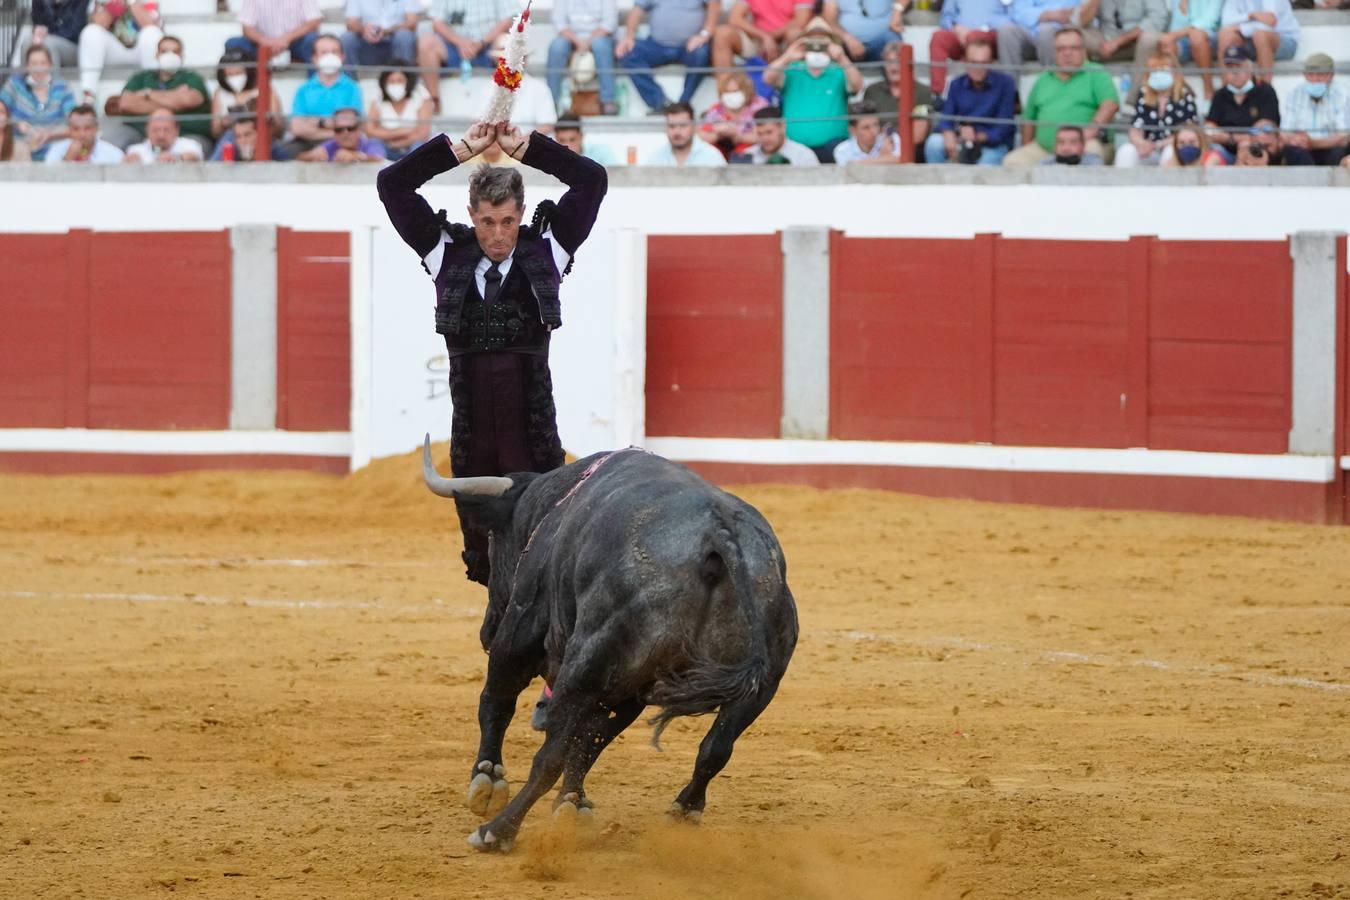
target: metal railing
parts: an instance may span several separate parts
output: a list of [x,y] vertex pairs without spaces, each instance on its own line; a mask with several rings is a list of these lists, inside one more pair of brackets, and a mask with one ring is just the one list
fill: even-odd
[[30,21],[30,0],[0,0],[0,65],[8,65],[9,61],[14,57],[23,28]]

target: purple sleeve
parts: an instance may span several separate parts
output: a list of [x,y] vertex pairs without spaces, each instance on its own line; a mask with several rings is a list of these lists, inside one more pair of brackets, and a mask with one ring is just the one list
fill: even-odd
[[422,258],[432,251],[441,240],[441,220],[416,190],[436,176],[457,166],[458,162],[447,136],[441,133],[395,163],[381,170],[377,176],[377,191],[393,225],[405,242]]
[[556,213],[551,217],[550,226],[554,237],[569,254],[574,255],[577,249],[590,233],[607,190],[607,171],[603,166],[558,144],[538,131],[532,133],[522,163],[554,176],[569,187],[558,203]]

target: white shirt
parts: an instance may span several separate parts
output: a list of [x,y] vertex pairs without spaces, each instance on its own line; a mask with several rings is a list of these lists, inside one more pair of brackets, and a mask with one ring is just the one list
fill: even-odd
[[[122,162],[124,154],[116,146],[97,138],[90,156],[85,162],[96,164],[114,164]],[[66,162],[64,157],[71,143],[70,139],[63,139],[52,143],[45,158],[46,164],[58,164]]]
[[694,136],[690,147],[690,151],[682,163],[677,160],[671,146],[668,142],[659,147],[650,154],[644,162],[645,165],[654,166],[709,167],[722,167],[727,165],[726,159],[719,150],[700,138]]
[[748,155],[752,163],[758,165],[766,164],[771,155],[781,156],[793,165],[816,166],[820,164],[819,160],[814,151],[804,145],[789,139],[785,138],[781,147],[773,154],[766,154],[757,143],[750,148]]
[[[445,245],[449,242],[449,236],[442,232],[441,242],[423,259],[434,280],[438,274],[443,263]],[[541,236],[549,241],[555,265],[560,274],[564,271],[571,257],[553,236],[551,229],[547,229]],[[479,261],[475,270],[475,280],[479,295],[485,297],[486,293],[486,274],[493,261],[485,255]],[[512,266],[515,249],[497,266],[504,282]]]
[[[191,139],[179,136],[175,141],[168,152],[179,158],[201,161],[203,157],[201,146]],[[153,164],[159,162],[157,158],[159,153],[148,140],[130,146],[126,152],[126,156],[138,159],[144,164]]]

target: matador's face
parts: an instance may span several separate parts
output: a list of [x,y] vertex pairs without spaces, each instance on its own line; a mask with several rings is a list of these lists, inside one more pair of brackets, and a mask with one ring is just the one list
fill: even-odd
[[501,262],[511,255],[517,242],[523,209],[512,200],[499,204],[492,204],[480,201],[477,206],[470,206],[468,210],[479,243],[485,254],[494,262]]

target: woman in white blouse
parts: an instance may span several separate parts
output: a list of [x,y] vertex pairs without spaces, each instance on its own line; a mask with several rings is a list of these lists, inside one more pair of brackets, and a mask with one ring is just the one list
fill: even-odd
[[410,62],[391,58],[388,68],[379,77],[380,98],[371,102],[365,128],[367,136],[385,143],[389,160],[398,160],[430,137],[434,103],[424,88],[416,82],[415,75],[397,67],[412,67]]
[[[211,127],[212,137],[217,140],[230,128],[230,109],[243,109],[250,100],[256,99],[258,92],[256,85],[256,66],[253,59],[245,52],[231,49],[222,55],[217,71],[218,88],[213,94]],[[272,92],[271,104],[274,124],[282,121],[282,106],[276,90]]]

